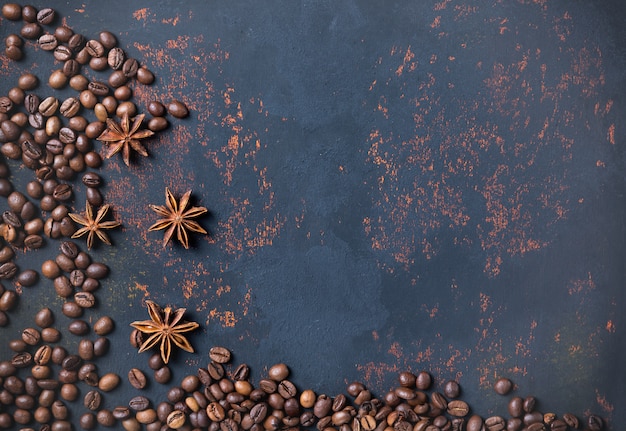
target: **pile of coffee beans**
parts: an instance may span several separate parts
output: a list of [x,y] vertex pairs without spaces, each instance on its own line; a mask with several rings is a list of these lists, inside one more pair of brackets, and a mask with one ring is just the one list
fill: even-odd
[[[59,311],[71,321],[65,329],[58,326],[53,308],[41,308],[9,344],[11,357],[0,361],[0,429],[19,429],[25,431],[60,431],[120,426],[127,431],[207,430],[212,431],[273,431],[306,428],[326,431],[565,431],[569,429],[601,430],[605,425],[601,417],[591,414],[582,419],[570,413],[559,415],[537,411],[534,397],[510,397],[507,415],[479,416],[461,396],[460,386],[454,379],[443,383],[441,392],[435,391],[431,374],[426,371],[398,373],[398,385],[379,397],[358,381],[347,385],[345,393],[330,395],[299,388],[290,378],[290,367],[282,363],[269,366],[266,376],[253,385],[247,364],[231,365],[231,351],[218,345],[210,349],[208,365],[168,388],[165,400],[153,400],[141,394],[152,383],[169,386],[173,373],[157,352],[147,360],[152,376],[135,367],[124,376],[98,369],[97,360],[110,350],[109,336],[116,326],[111,316],[97,316],[97,291],[110,270],[69,239],[77,230],[69,215],[78,187],[83,187],[87,203],[95,207],[103,205],[103,179],[96,171],[104,163],[94,142],[106,128],[107,118],[135,117],[140,112],[133,100],[133,85],[151,85],[155,80],[154,74],[118,46],[117,36],[105,30],[92,37],[79,34],[63,23],[54,9],[7,3],[2,6],[3,20],[22,24],[20,30],[5,37],[5,57],[15,61],[24,60],[26,48],[51,53],[58,67],[45,80],[25,71],[6,95],[0,95],[0,152],[7,161],[0,161],[0,196],[6,199],[7,208],[0,211],[0,280],[13,282],[14,289],[0,284],[0,328],[10,324],[9,313],[16,308],[23,290],[40,283],[39,270],[18,268],[15,251],[32,251],[57,240],[60,248],[56,258],[43,261],[40,272],[63,303]],[[177,99],[166,103],[154,100],[147,104],[147,129],[158,133],[169,128],[168,114],[175,118],[187,118],[190,110]],[[16,190],[10,179],[10,163],[32,170],[34,177],[22,190]],[[116,393],[125,378],[138,394],[125,402]],[[509,394],[514,384],[504,377],[496,382],[493,389],[503,397]],[[130,345],[137,349],[142,341],[140,332],[130,331]],[[108,79],[96,79],[90,72],[108,72]],[[62,345],[65,336],[78,337],[76,343]],[[58,98],[58,91],[69,89],[76,94]],[[106,396],[119,406],[106,409]],[[47,95],[40,87],[43,81],[53,92]]]

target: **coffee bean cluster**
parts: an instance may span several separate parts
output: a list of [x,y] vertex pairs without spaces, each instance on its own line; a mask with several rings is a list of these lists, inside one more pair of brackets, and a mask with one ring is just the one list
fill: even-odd
[[[426,371],[415,373],[405,371],[398,374],[397,385],[379,399],[359,381],[348,384],[345,393],[333,395],[317,394],[311,389],[299,390],[290,377],[290,369],[285,363],[273,364],[255,388],[250,378],[250,368],[245,364],[231,366],[231,352],[226,348],[217,346],[210,349],[208,366],[182,378],[178,385],[169,387],[165,400],[155,403],[142,394],[130,399],[127,405],[86,413],[81,417],[80,424],[86,431],[104,422],[99,417],[106,417],[106,426],[112,426],[119,422],[126,431],[150,430],[155,431],[186,430],[231,431],[268,431],[310,429],[322,431],[561,431],[580,429],[600,431],[605,424],[599,416],[588,415],[584,424],[576,416],[568,412],[560,417],[552,413],[543,413],[536,408],[537,402],[533,396],[509,398],[508,416],[493,415],[485,418],[471,411],[469,404],[460,398],[461,386],[454,380],[445,381],[436,391],[432,375]],[[148,379],[141,370],[134,368],[129,371],[128,380],[135,389],[140,390],[146,387]],[[514,388],[510,379],[500,378],[494,385],[494,392],[505,396]],[[85,405],[100,405],[101,394],[92,393],[85,395]],[[159,354],[154,354],[148,361],[150,368],[158,370],[163,364]]]
[[[10,360],[0,361],[0,429],[10,429],[16,427],[25,430],[33,429],[46,430],[72,430],[70,404],[77,400],[81,392],[81,385],[103,392],[111,391],[118,386],[120,379],[115,373],[99,373],[94,360],[108,352],[109,342],[107,337],[114,329],[113,320],[107,316],[100,317],[91,325],[86,321],[78,319],[72,320],[68,327],[68,332],[81,337],[77,344],[77,352],[71,352],[61,345],[62,333],[55,325],[55,317],[51,308],[45,307],[38,311],[33,318],[33,325],[22,330],[21,337],[10,341],[8,346],[14,353]],[[89,337],[92,331],[95,335],[95,340]]]

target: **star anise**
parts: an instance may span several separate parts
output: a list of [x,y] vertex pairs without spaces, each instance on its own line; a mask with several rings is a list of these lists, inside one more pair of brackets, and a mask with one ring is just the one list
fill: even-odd
[[159,220],[148,229],[152,231],[167,229],[164,235],[163,243],[163,247],[166,246],[175,231],[177,232],[177,240],[187,249],[189,248],[188,237],[188,231],[205,234],[207,233],[197,222],[191,219],[206,213],[208,210],[204,207],[192,207],[188,209],[191,190],[187,191],[182,197],[179,203],[176,200],[170,190],[166,187],[165,191],[166,199],[166,206],[154,205],[150,205],[150,208],[163,218]]
[[111,229],[122,225],[116,221],[102,221],[106,215],[109,209],[110,205],[104,205],[98,209],[95,219],[93,216],[93,211],[89,202],[86,202],[86,207],[85,216],[74,213],[69,214],[70,218],[75,222],[83,226],[76,231],[72,236],[72,238],[77,238],[87,234],[87,245],[88,249],[91,249],[94,239],[94,235],[107,245],[111,244],[107,234],[102,230],[107,229]]
[[105,157],[109,158],[121,151],[124,163],[128,166],[130,163],[130,153],[132,149],[144,157],[148,156],[147,151],[139,140],[155,135],[153,131],[146,129],[139,129],[145,116],[144,114],[137,115],[134,120],[131,127],[127,112],[122,117],[120,124],[109,118],[106,119],[107,128],[97,139],[104,142],[109,145],[108,153]]
[[161,357],[166,365],[169,361],[173,344],[188,352],[194,352],[193,348],[189,342],[183,334],[194,330],[200,326],[195,322],[186,322],[181,320],[186,310],[185,308],[180,308],[173,310],[169,305],[163,309],[153,301],[146,300],[150,320],[138,321],[131,323],[132,327],[149,336],[141,345],[139,349],[139,354],[159,344]]

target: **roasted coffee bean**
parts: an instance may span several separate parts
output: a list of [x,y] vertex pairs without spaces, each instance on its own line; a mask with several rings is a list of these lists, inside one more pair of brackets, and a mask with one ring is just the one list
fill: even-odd
[[164,130],[168,128],[169,124],[168,120],[164,117],[154,117],[149,120],[147,124],[147,128],[152,131],[156,133]]
[[577,429],[579,428],[579,421],[577,417],[573,414],[569,413],[566,413],[563,415],[563,419],[568,426],[572,428]]
[[101,186],[102,184],[102,179],[97,173],[93,172],[86,172],[82,177],[82,182],[85,186],[93,188],[97,188]]
[[14,3],[7,3],[2,6],[2,13],[3,17],[9,20],[16,21],[20,20],[22,17],[22,9],[21,5]]
[[88,339],[81,339],[78,345],[78,355],[84,360],[89,361],[94,358],[94,346],[92,341]]
[[[74,242],[70,241],[63,241],[60,246],[60,250],[63,254],[69,258],[74,259],[75,259],[79,252],[78,247]],[[65,217],[65,215],[64,214],[61,218]]]
[[509,379],[505,378],[499,378],[494,384],[494,390],[497,394],[501,395],[505,395],[509,393],[511,390],[513,386],[512,382]]
[[92,57],[90,58],[88,63],[90,68],[95,71],[103,71],[107,69],[108,67],[108,61],[106,55],[102,55],[104,56],[96,57]]
[[459,400],[451,400],[447,405],[447,411],[450,415],[458,417],[462,417],[466,416],[469,412],[469,407],[467,403],[463,401]]
[[43,50],[48,51],[53,51],[58,45],[58,41],[56,37],[52,34],[43,34],[43,35],[39,37],[38,42],[39,47]]
[[107,409],[102,409],[96,413],[96,419],[99,424],[105,427],[110,427],[114,426],[116,421],[111,411]]
[[55,188],[53,192],[53,197],[57,200],[63,202],[67,201],[72,198],[72,186],[69,184],[61,183],[63,184],[60,184],[56,187]]
[[97,40],[90,40],[86,43],[85,47],[90,56],[98,58],[103,56],[105,52],[105,49],[101,42]]
[[132,415],[131,411],[128,407],[124,406],[118,406],[113,409],[112,413],[115,419],[119,420],[123,420],[127,419]]
[[150,403],[149,399],[143,396],[134,396],[129,402],[129,407],[135,411],[139,411],[147,409],[150,405]]
[[108,52],[107,59],[108,65],[111,69],[116,70],[121,69],[126,58],[125,52],[119,47],[114,47]]
[[56,17],[56,13],[54,9],[50,8],[42,8],[37,14],[37,20],[40,24],[45,25],[49,25],[53,23]]
[[181,410],[175,410],[169,414],[165,422],[168,427],[172,429],[177,429],[182,428],[186,421],[186,415]]
[[33,361],[33,358],[31,354],[27,352],[19,352],[21,353],[16,353],[12,358],[10,362],[11,362],[11,364],[17,368],[21,368],[26,367],[32,365]]
[[114,323],[112,319],[108,316],[102,316],[93,324],[93,328],[94,332],[98,335],[107,335],[112,332],[114,327]]
[[100,392],[96,390],[92,390],[86,393],[84,397],[83,402],[84,407],[90,410],[94,411],[99,409],[102,402],[102,396]]
[[80,336],[87,335],[89,332],[89,323],[88,323],[83,320],[77,320],[72,320],[70,323],[67,328],[72,334]]
[[297,390],[295,386],[291,381],[287,380],[284,380],[279,383],[278,388],[278,392],[282,397],[286,399],[291,398],[296,396]]
[[69,278],[70,284],[75,287],[81,287],[86,279],[85,275],[83,271],[78,269],[75,269],[71,271]]
[[99,337],[93,342],[94,354],[97,358],[104,355],[108,352],[110,344],[109,339],[106,337]]
[[138,64],[137,60],[136,60],[132,58],[127,58],[124,62],[122,66],[122,70],[125,76],[129,78],[135,77],[139,68],[139,64]]
[[37,329],[33,328],[27,328],[22,331],[22,340],[27,344],[31,346],[33,346],[39,343],[41,339],[41,335],[39,331]]
[[499,431],[503,430],[506,426],[506,421],[500,416],[492,416],[487,418],[486,418],[484,422],[486,431]]
[[95,299],[94,295],[89,292],[78,292],[74,294],[74,301],[82,308],[90,308],[94,306],[95,304]]
[[[72,58],[74,54],[69,47],[68,47],[64,45],[58,45],[54,50],[53,57],[54,55],[55,60],[62,62],[72,59]],[[58,40],[58,37],[55,38]],[[40,39],[41,41],[41,36]]]
[[44,342],[51,343],[56,343],[60,340],[61,336],[61,333],[57,329],[52,327],[47,327],[49,328],[43,328],[41,332],[41,338]]
[[36,324],[42,328],[50,327],[54,322],[54,317],[52,312],[49,307],[45,307],[40,310],[35,316],[34,320]]
[[107,373],[100,378],[98,385],[99,389],[105,392],[108,392],[114,389],[118,386],[120,382],[120,378],[117,374],[113,373]]
[[128,379],[130,384],[136,389],[142,389],[146,387],[147,381],[145,374],[140,370],[136,368],[131,368],[128,373]]
[[88,187],[86,192],[86,196],[87,200],[92,207],[98,207],[102,205],[104,201],[104,200],[100,192],[97,188],[89,187]]
[[103,47],[109,50],[114,48],[117,44],[117,39],[114,34],[109,31],[103,31],[99,33],[99,37],[98,38]]
[[59,102],[57,98],[53,96],[50,96],[40,102],[38,109],[39,113],[40,113],[46,117],[51,117],[58,110]]
[[21,133],[21,129],[19,125],[14,122],[10,120],[5,120],[0,123],[0,128],[4,135],[5,141],[13,141],[18,139]]
[[167,112],[171,115],[177,118],[184,118],[189,115],[189,111],[185,104],[178,100],[172,100],[167,106]]
[[523,408],[524,412],[529,413],[535,410],[536,400],[534,396],[528,396],[524,399],[523,404]]
[[268,377],[273,380],[277,382],[284,380],[288,377],[289,373],[289,369],[286,364],[282,363],[278,363],[270,367],[268,371]]
[[588,416],[587,420],[587,424],[590,431],[599,431],[603,428],[604,424],[604,422],[601,417],[593,414],[592,414]]
[[66,355],[63,359],[61,363],[61,367],[66,370],[71,371],[75,371],[79,369],[82,363],[82,359],[77,355]]
[[86,269],[86,273],[87,277],[93,278],[97,280],[101,279],[107,276],[109,270],[107,266],[101,263],[91,263]]
[[326,394],[322,394],[317,397],[317,401],[315,403],[313,407],[313,412],[317,418],[321,418],[327,416],[331,411],[332,405],[332,401]]
[[169,367],[168,366],[164,366],[154,371],[154,378],[157,383],[164,384],[170,381],[171,377],[171,371]]
[[63,101],[59,107],[59,111],[64,117],[68,118],[72,117],[76,115],[80,109],[81,104],[79,100],[74,97],[70,97]]
[[135,414],[135,417],[140,423],[145,424],[150,424],[156,421],[157,419],[157,415],[155,410],[150,408],[149,408],[139,411]]
[[109,88],[106,83],[101,82],[97,81],[93,81],[88,84],[88,88],[91,92],[97,96],[106,96],[109,92]]
[[150,85],[154,82],[155,78],[154,74],[148,69],[144,66],[137,68],[136,74],[136,78],[139,83],[146,85]]
[[5,48],[5,56],[12,60],[17,61],[21,60],[23,57],[23,53],[22,49],[18,46],[14,45],[9,46]]
[[7,262],[1,265],[0,266],[0,279],[10,279],[14,277],[17,273],[18,269],[16,265],[12,262]]
[[[26,39],[33,40],[37,39],[43,32],[42,27],[37,23],[27,23],[22,27],[20,31],[20,35]],[[26,87],[20,86],[20,88],[27,89],[32,89],[36,86]]]
[[52,353],[53,349],[48,345],[43,345],[37,349],[33,356],[33,360],[36,364],[40,365],[44,365],[48,364],[52,357]]

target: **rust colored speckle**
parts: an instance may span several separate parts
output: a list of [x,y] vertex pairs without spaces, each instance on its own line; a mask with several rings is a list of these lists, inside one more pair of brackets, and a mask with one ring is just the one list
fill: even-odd
[[142,21],[146,21],[147,19],[148,14],[149,10],[148,8],[143,8],[136,10],[133,14],[134,19]]

